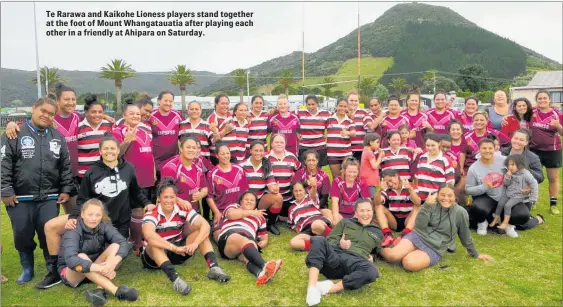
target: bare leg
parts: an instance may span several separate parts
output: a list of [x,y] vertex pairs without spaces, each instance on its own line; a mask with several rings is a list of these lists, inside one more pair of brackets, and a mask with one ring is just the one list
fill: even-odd
[[329,209],[322,209],[320,210],[322,214],[325,218],[326,218],[332,222],[330,223],[334,223],[333,214],[332,216],[332,211]]
[[402,264],[405,270],[413,272],[419,271],[429,267],[430,263],[430,258],[427,253],[420,250],[416,250],[407,254],[402,260]]
[[263,195],[263,196],[260,200],[258,205],[258,209],[267,209],[271,207],[274,208],[281,208],[283,203],[283,197],[279,194],[273,194],[267,193]]
[[549,191],[550,197],[554,197],[556,198],[558,197],[559,189],[559,169],[555,168],[549,168],[547,169],[547,173],[549,184]]
[[298,234],[298,235],[291,239],[289,243],[292,249],[296,250],[301,251],[305,250],[305,241],[310,239],[310,236],[306,234]]
[[65,225],[69,218],[69,215],[62,215],[64,216],[59,216],[48,221],[45,225],[45,231],[46,241],[48,249],[50,255],[58,255],[61,244],[62,236],[65,230]]
[[341,175],[341,165],[339,164],[334,164],[329,165],[332,175],[333,178],[335,178]]
[[412,230],[414,228],[416,220],[416,217],[419,211],[420,211],[420,207],[413,207],[413,209],[405,221],[405,228],[411,229]]
[[391,262],[395,262],[400,261],[408,254],[418,249],[413,245],[411,241],[407,239],[402,239],[398,244],[398,245],[392,248],[382,248],[381,254],[385,259]]
[[314,235],[322,235],[325,231],[326,227],[328,226],[324,221],[320,220],[317,220],[312,223],[311,228]]
[[77,196],[72,196],[74,197],[70,197],[66,202],[62,204],[65,214],[67,215],[71,213],[74,206],[76,206],[77,198]]
[[[499,229],[503,229],[503,230],[507,228],[509,224],[510,219],[510,215],[505,215],[503,220],[502,224],[498,226]],[[498,220],[499,216],[495,216],[495,220],[499,221]]]
[[376,206],[376,216],[379,226],[380,224],[381,229],[389,228],[395,230],[397,229],[397,222],[394,216],[393,215],[389,210],[389,209],[382,205],[378,205],[380,206]]

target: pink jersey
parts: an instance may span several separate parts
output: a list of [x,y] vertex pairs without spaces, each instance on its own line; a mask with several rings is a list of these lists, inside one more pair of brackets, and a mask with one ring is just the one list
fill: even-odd
[[447,128],[450,122],[454,119],[459,120],[459,114],[453,110],[447,109],[441,113],[437,109],[433,108],[426,111],[429,124],[433,127],[434,133],[441,134],[447,134]]
[[299,118],[300,122],[300,126],[302,139],[300,143],[300,149],[316,149],[325,148],[326,143],[325,136],[325,132],[328,118],[332,115],[327,111],[323,111],[319,110],[316,114],[312,114],[307,110],[298,110],[297,114]]
[[424,148],[424,139],[426,131],[424,127],[423,128],[423,123],[428,121],[428,117],[424,113],[416,111],[418,113],[414,115],[408,114],[410,113],[406,110],[400,113],[408,120],[410,129],[415,131],[416,135],[414,139],[415,147],[410,148]]
[[274,177],[278,184],[279,188],[279,192],[282,196],[284,201],[291,200],[293,197],[290,190],[291,188],[291,183],[295,173],[300,167],[301,169],[301,164],[297,157],[293,153],[286,151],[283,158],[279,159],[271,152],[266,156],[269,160],[272,166],[272,170]]
[[418,146],[415,141],[416,140],[411,139],[407,139],[406,142],[402,142],[401,145],[401,146],[406,147],[411,149],[422,148],[424,148],[419,146]]
[[[473,121],[473,116],[469,115],[465,112],[461,112],[463,113],[460,113],[457,119],[460,121],[463,127],[464,133],[467,133],[473,130],[474,130]],[[491,121],[488,121],[488,123],[487,127],[490,129],[494,129]],[[447,125],[446,128],[447,130]]]
[[240,195],[244,192],[249,190],[249,188],[245,172],[240,166],[232,164],[230,170],[226,172],[217,167],[208,173],[207,177],[208,191],[207,199],[213,199],[219,211],[222,212],[229,204],[238,203]]
[[477,160],[476,156],[479,151],[479,142],[483,139],[487,137],[490,133],[495,134],[499,139],[501,146],[505,145],[510,142],[510,138],[509,138],[504,134],[496,130],[487,128],[484,134],[480,135],[474,130],[468,133],[466,133],[464,137],[465,139],[467,153],[465,163],[465,167],[469,167]]
[[158,168],[162,168],[164,161],[177,154],[178,154],[178,140],[179,124],[183,120],[182,116],[178,111],[172,110],[166,115],[162,115],[160,110],[156,109],[152,114],[149,119],[151,126],[153,138],[153,151],[155,162]]
[[[327,174],[319,168],[316,173],[315,177],[317,181],[317,193],[319,197],[316,198],[319,199],[321,195],[329,195],[331,186],[330,180]],[[303,167],[297,171],[294,176],[292,182],[302,181],[307,181],[311,174],[306,167]],[[307,192],[310,193],[312,187],[307,187]]]
[[391,118],[390,116],[385,116],[383,120],[380,125],[381,127],[382,125],[382,136],[381,147],[384,148],[388,146],[387,134],[391,131],[398,131],[400,126],[405,125],[409,126],[409,119],[401,115],[399,115],[399,116],[395,118]]
[[351,144],[351,136],[342,136],[340,131],[355,131],[354,125],[347,115],[340,121],[335,114],[327,119],[327,143],[326,147],[327,153],[327,158],[330,160],[342,160],[347,156],[352,155]]
[[192,201],[192,195],[201,189],[207,187],[207,184],[203,169],[197,166],[197,164],[193,164],[187,167],[183,164],[179,155],[175,156],[164,165],[161,171],[161,178],[170,177],[174,178],[178,191],[177,196],[186,201],[190,201],[193,209],[199,213],[200,211],[199,201]]
[[292,153],[296,156],[298,155],[298,143],[299,145],[297,134],[300,133],[300,125],[299,118],[295,114],[291,113],[285,117],[278,113],[273,115],[268,122],[268,127],[272,134],[281,134],[285,136],[286,140],[286,150]]
[[[132,164],[135,168],[137,180],[140,187],[143,188],[151,187],[155,186],[155,163],[152,151],[152,138],[151,129],[147,126],[141,123],[138,124],[137,129],[136,139],[132,141],[124,154],[124,160]],[[121,143],[124,141],[127,130],[127,126],[121,126],[123,127],[114,128],[112,132],[114,137]]]
[[368,127],[372,120],[368,115],[367,111],[363,109],[357,109],[354,114],[350,114],[349,117],[353,122],[353,126],[356,132],[356,136],[351,137],[351,146],[352,152],[361,152],[363,149],[364,145],[363,145],[366,132],[369,128]]
[[229,118],[226,125],[231,124],[233,125],[233,129],[222,138],[222,142],[228,145],[231,153],[231,157],[236,159],[237,163],[243,161],[246,156],[247,148],[246,148],[249,132],[250,122],[246,120],[241,123],[235,118]]
[[250,112],[248,119],[250,122],[247,146],[249,148],[252,142],[257,141],[262,141],[265,145],[268,133],[267,128],[268,130],[268,124],[269,114],[263,111],[258,115],[256,115],[252,112]]
[[562,149],[561,138],[554,126],[550,126],[552,121],[557,121],[563,126],[563,114],[555,109],[552,109],[548,112],[542,112],[536,109],[533,112],[532,118],[530,122],[530,127],[531,133],[530,148],[541,151],[554,151]]
[[339,212],[343,218],[352,218],[354,215],[354,209],[356,200],[363,198],[371,198],[368,185],[363,179],[358,179],[353,183],[352,187],[348,187],[342,177],[338,177],[332,182],[331,193],[331,197],[336,197],[339,199],[338,204]]
[[78,176],[78,145],[77,141],[78,131],[78,127],[81,121],[81,116],[77,112],[73,112],[67,117],[63,117],[59,114],[56,114],[53,123],[53,127],[62,134],[65,138],[68,147],[71,164],[71,169],[74,176]]
[[201,144],[201,155],[206,158],[210,158],[210,145],[213,138],[213,134],[211,131],[207,122],[201,119],[198,123],[192,124],[189,118],[179,123],[179,129],[178,136],[180,139],[184,137],[193,137],[199,140]]

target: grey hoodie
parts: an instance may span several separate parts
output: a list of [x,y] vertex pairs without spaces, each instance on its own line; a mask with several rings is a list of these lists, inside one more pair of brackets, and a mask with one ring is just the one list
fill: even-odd
[[478,196],[486,194],[487,195],[496,201],[499,201],[504,191],[504,187],[501,183],[499,187],[490,188],[490,189],[484,186],[483,181],[485,177],[492,173],[497,173],[503,175],[506,171],[504,164],[505,159],[501,159],[495,156],[492,165],[485,165],[479,160],[475,162],[469,167],[465,189],[467,193],[472,196]]
[[[522,169],[515,173],[514,173],[509,177],[505,175],[504,182],[505,187],[506,185],[506,195],[510,198],[529,198],[529,201],[536,202],[538,199],[538,184],[531,172],[526,169]],[[521,190],[528,186],[530,187],[530,194],[522,195]]]

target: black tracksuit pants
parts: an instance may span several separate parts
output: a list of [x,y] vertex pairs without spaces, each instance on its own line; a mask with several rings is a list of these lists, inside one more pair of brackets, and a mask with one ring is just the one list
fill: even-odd
[[36,232],[38,236],[40,247],[45,251],[47,247],[44,227],[47,221],[59,215],[59,206],[56,200],[48,200],[46,201],[21,201],[14,206],[16,207],[6,206],[7,212],[10,218],[13,232],[15,247],[19,252],[33,252],[37,245],[34,239]]

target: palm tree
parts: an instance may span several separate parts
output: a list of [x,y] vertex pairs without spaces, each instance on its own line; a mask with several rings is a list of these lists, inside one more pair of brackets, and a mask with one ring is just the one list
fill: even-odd
[[408,87],[408,83],[406,79],[402,78],[393,78],[391,84],[390,82],[389,86],[394,88],[396,92],[396,94],[400,99],[400,96],[403,90],[404,89]]
[[360,82],[359,88],[360,90],[360,94],[363,96],[369,96],[373,95],[373,93],[377,84],[375,79],[371,77],[366,77],[368,78],[363,78]]
[[190,69],[186,68],[186,65],[177,65],[169,74],[168,78],[171,84],[179,86],[181,94],[181,105],[182,111],[185,115],[186,111],[185,95],[186,85],[191,85],[195,84],[195,79]]
[[327,97],[330,97],[332,93],[331,94],[331,89],[337,86],[335,83],[334,85],[335,79],[331,77],[325,77],[323,80],[323,85],[321,86],[324,90],[323,95]]
[[285,68],[281,71],[279,76],[278,83],[284,88],[286,97],[288,94],[289,96],[289,89],[290,85],[296,82],[296,80],[293,75],[293,71],[290,69]]
[[433,81],[436,74],[437,74],[437,70],[435,69],[431,69],[427,71],[421,76],[420,80],[424,82],[427,81]]
[[131,66],[131,65],[120,59],[114,59],[106,66],[101,68],[101,70],[99,78],[102,78],[114,80],[114,82],[116,89],[116,114],[120,117],[122,113],[121,102],[121,95],[122,83],[124,79],[129,78],[135,77],[135,70]]
[[243,102],[244,91],[246,87],[247,83],[247,72],[243,69],[238,68],[230,74],[239,90],[240,100],[240,102]]
[[[46,66],[44,66],[40,68],[40,81],[42,88],[45,84],[45,77],[47,81],[47,88],[44,88],[45,92],[45,94],[47,94],[53,91],[55,85],[59,82],[67,82],[67,80],[63,79],[58,73],[58,69],[56,68],[49,68]],[[33,78],[35,79],[32,79],[32,83],[37,84],[37,78]]]

